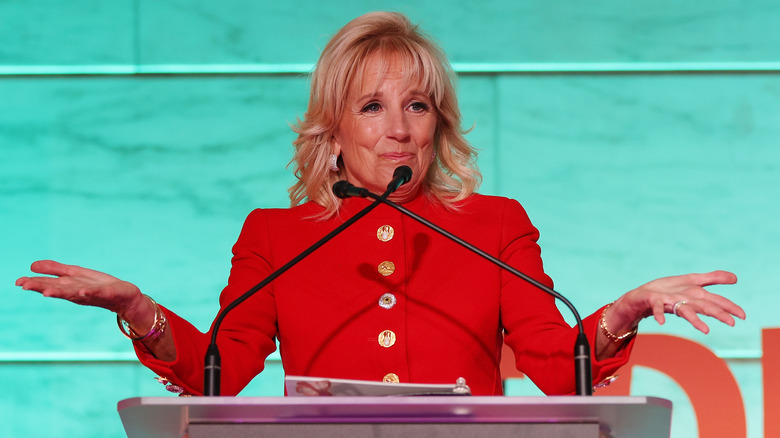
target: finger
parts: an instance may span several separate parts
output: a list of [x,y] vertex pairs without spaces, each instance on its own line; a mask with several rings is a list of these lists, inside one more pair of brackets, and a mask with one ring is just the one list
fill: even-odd
[[706,298],[720,308],[732,315],[744,320],[746,318],[746,314],[743,308],[726,298],[717,294],[709,293]]
[[32,263],[30,269],[33,272],[41,274],[60,276],[71,275],[76,266],[68,265],[51,260],[41,260]]
[[696,311],[700,314],[706,315],[714,318],[730,326],[734,326],[736,323],[731,313],[719,306],[710,302],[699,303],[699,307]]
[[50,277],[27,277],[18,279],[16,284],[24,290],[30,290],[38,292],[43,292],[44,289],[48,288],[52,288],[58,286],[57,281],[58,279]]
[[652,303],[652,311],[655,319],[659,325],[663,325],[665,322],[665,316],[664,305],[663,301],[659,300]]
[[31,272],[62,277],[63,276],[78,276],[93,277],[96,275],[108,275],[101,272],[75,265],[71,265],[65,264],[51,260],[43,260],[32,263],[31,268]]
[[738,281],[736,275],[730,272],[721,270],[717,270],[706,273],[694,273],[685,275],[685,277],[693,283],[699,286],[708,286],[720,284],[734,284]]
[[708,334],[710,329],[706,323],[700,319],[696,310],[690,303],[687,303],[682,305],[678,308],[677,315],[688,321],[690,323],[698,330],[705,334]]
[[58,277],[33,277],[27,279],[21,286],[23,290],[30,290],[38,292],[47,297],[52,297],[66,299],[70,300],[78,294],[80,290],[86,287],[82,284],[69,284]]
[[71,278],[77,278],[91,282],[98,281],[102,282],[109,281],[120,281],[117,278],[103,272],[74,265],[68,265],[50,260],[35,261],[31,266],[32,272],[56,276],[64,279]]

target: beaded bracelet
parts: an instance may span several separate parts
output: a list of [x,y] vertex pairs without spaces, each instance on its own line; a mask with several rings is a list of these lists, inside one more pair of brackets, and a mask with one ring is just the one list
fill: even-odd
[[117,312],[117,323],[121,332],[128,338],[134,341],[155,340],[162,334],[166,327],[167,321],[163,312],[159,305],[149,296],[145,295],[152,303],[155,308],[155,316],[153,324],[149,332],[144,335],[140,335],[123,319],[122,319]]
[[616,335],[610,331],[606,323],[606,315],[607,309],[614,303],[609,303],[604,309],[601,314],[600,319],[599,325],[602,331],[607,338],[611,341],[615,343],[622,341],[627,338],[634,336],[637,332],[637,327],[634,327],[634,329],[626,333],[619,336]]

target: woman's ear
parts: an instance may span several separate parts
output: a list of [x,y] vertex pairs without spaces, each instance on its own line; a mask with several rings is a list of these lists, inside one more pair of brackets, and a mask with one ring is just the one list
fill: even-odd
[[331,154],[335,154],[335,155],[339,156],[341,152],[341,147],[335,135],[331,137],[330,146],[331,144]]

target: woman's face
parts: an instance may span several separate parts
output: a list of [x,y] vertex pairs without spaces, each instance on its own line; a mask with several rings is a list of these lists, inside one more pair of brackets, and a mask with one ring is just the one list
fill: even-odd
[[407,80],[401,70],[403,64],[393,57],[389,61],[386,75],[378,81],[379,67],[378,55],[369,57],[367,67],[364,71],[360,87],[353,85],[347,97],[345,110],[334,135],[334,153],[341,154],[347,178],[352,184],[380,194],[385,191],[395,169],[403,165],[409,166],[413,173],[412,180],[401,187],[391,198],[399,202],[407,201],[416,194],[433,159],[434,150],[433,146],[437,120],[437,116],[430,97],[422,91],[420,84]]

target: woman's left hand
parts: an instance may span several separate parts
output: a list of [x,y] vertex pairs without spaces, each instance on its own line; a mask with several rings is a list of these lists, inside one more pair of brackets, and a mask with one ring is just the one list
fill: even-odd
[[697,329],[706,334],[710,328],[698,315],[708,315],[730,326],[735,326],[734,316],[744,320],[746,316],[742,308],[727,298],[707,291],[704,287],[719,284],[734,284],[737,280],[736,274],[725,271],[714,271],[707,273],[697,273],[656,279],[623,295],[610,308],[605,320],[609,327],[616,332],[624,332],[632,330],[641,320],[652,315],[659,324],[665,324],[665,313],[672,313],[688,321]]

